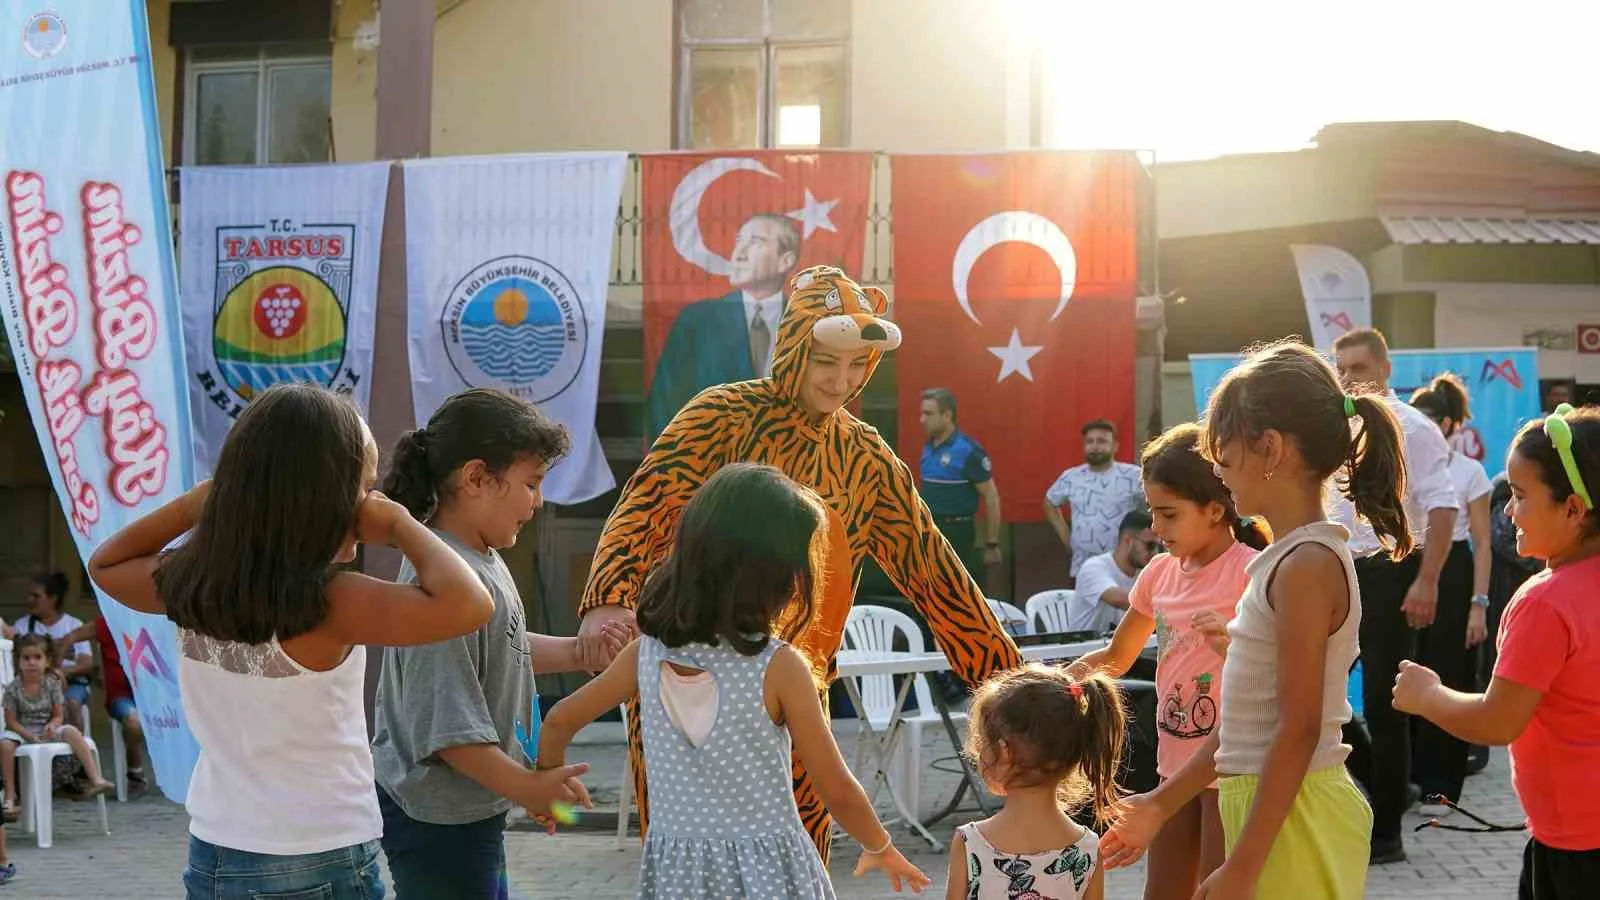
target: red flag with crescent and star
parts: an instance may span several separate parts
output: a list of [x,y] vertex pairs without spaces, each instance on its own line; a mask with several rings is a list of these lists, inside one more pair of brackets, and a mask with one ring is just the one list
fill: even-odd
[[[803,266],[830,263],[859,279],[866,238],[872,153],[843,151],[756,151],[752,152],[651,154],[641,157],[644,363],[648,413],[647,437],[653,438],[682,405],[706,387],[768,374],[757,369],[765,362],[750,336],[751,315],[759,309],[781,316],[781,291],[789,275]],[[776,317],[761,326],[776,335]]]
[[959,427],[987,450],[1008,522],[1040,521],[1044,493],[1060,472],[1083,461],[1081,425],[1100,417],[1115,422],[1121,439],[1119,456],[1127,460],[1136,449],[1134,434],[1138,207],[1143,168],[1135,153],[1053,151],[988,155],[898,155],[891,158],[894,234],[894,316],[905,336],[897,357],[900,453],[915,466],[924,440],[918,417],[922,390],[943,386],[956,394]]

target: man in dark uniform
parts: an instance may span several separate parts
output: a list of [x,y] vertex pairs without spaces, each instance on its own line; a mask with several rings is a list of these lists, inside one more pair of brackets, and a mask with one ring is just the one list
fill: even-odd
[[[935,387],[922,392],[920,420],[927,439],[923,447],[920,463],[921,493],[933,516],[937,526],[957,551],[972,577],[982,587],[986,587],[988,568],[1001,563],[1000,543],[1001,501],[992,477],[990,458],[978,443],[957,429],[956,397],[948,389]],[[981,556],[977,550],[976,517],[980,496],[983,500],[985,535]]]

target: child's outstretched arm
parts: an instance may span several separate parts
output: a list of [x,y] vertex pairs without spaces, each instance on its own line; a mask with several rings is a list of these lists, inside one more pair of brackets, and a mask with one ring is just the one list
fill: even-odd
[[[564,637],[528,632],[526,636],[532,671],[536,674],[550,674],[591,671],[585,663],[579,648],[578,637]],[[631,629],[621,622],[608,622],[601,626],[603,634],[618,647],[624,647],[633,639]]]
[[1393,693],[1394,709],[1422,716],[1463,741],[1486,746],[1503,746],[1512,743],[1528,725],[1543,697],[1543,692],[1498,676],[1493,678],[1485,694],[1470,694],[1459,692],[1442,685],[1438,674],[1426,667],[1407,660],[1401,662]]
[[562,765],[567,747],[580,729],[637,694],[638,643],[634,641],[625,646],[602,673],[556,704],[541,725],[537,764],[540,770]]
[[92,581],[105,593],[123,605],[141,612],[160,615],[165,613],[165,607],[156,590],[154,576],[161,552],[176,539],[193,528],[198,519],[210,486],[210,481],[203,481],[182,495],[121,529],[96,548],[89,560],[88,569]]
[[1214,731],[1174,776],[1164,781],[1150,792],[1125,798],[1115,821],[1107,831],[1101,843],[1101,861],[1106,869],[1126,867],[1136,862],[1153,841],[1167,820],[1216,780],[1215,755],[1219,746],[1219,733]]
[[1124,675],[1138,658],[1156,627],[1155,620],[1137,609],[1130,607],[1119,624],[1109,645],[1085,655],[1069,665],[1066,670],[1075,678],[1082,678],[1098,671],[1114,679]]
[[1331,550],[1312,543],[1291,550],[1276,569],[1268,590],[1268,601],[1275,611],[1278,724],[1269,743],[1255,795],[1242,830],[1225,863],[1206,879],[1195,898],[1230,900],[1253,897],[1255,885],[1306,776],[1322,731],[1323,687],[1328,639],[1351,613],[1351,593],[1343,564]]
[[783,646],[774,653],[765,682],[766,697],[776,698],[783,724],[790,732],[795,754],[810,775],[819,795],[837,822],[864,848],[854,873],[859,876],[875,869],[883,870],[897,893],[905,882],[917,894],[932,881],[899,853],[889,833],[880,822],[864,789],[848,768],[833,737],[819,699],[809,664],[793,647]]

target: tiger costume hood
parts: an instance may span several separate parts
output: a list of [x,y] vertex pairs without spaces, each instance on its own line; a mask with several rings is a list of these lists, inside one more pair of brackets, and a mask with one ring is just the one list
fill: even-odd
[[875,287],[862,288],[837,267],[818,265],[799,271],[788,280],[787,299],[779,326],[769,381],[779,394],[797,403],[813,345],[850,354],[864,348],[870,350],[865,378],[847,402],[858,400],[885,354],[899,347],[902,335],[897,325],[887,319],[888,300],[884,291]]

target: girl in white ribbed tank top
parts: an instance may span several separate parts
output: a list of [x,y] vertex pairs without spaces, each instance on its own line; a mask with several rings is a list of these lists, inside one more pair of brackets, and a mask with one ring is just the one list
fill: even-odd
[[[173,619],[179,634],[178,675],[183,711],[200,751],[186,794],[191,821],[188,864],[182,877],[187,897],[319,895],[334,900],[373,900],[384,896],[376,843],[382,831],[363,710],[364,646],[431,643],[470,632],[489,618],[495,607],[484,585],[460,557],[401,507],[374,490],[378,448],[351,402],[321,387],[285,384],[260,393],[238,418],[222,446],[213,478],[120,531],[96,549],[89,563],[90,575],[103,592],[127,607]],[[340,569],[354,560],[358,541],[396,545],[418,571],[417,585],[399,585]],[[169,552],[167,546],[186,534],[187,541]]]
[[1353,900],[1362,897],[1370,847],[1371,809],[1342,766],[1350,748],[1342,743],[1341,728],[1351,717],[1344,682],[1356,656],[1361,603],[1346,530],[1324,518],[1324,491],[1332,476],[1398,558],[1412,550],[1401,501],[1404,479],[1399,425],[1379,395],[1347,396],[1326,361],[1297,340],[1266,345],[1229,373],[1212,393],[1202,443],[1242,515],[1262,516],[1276,540],[1246,567],[1250,580],[1228,631],[1220,728],[1180,771],[1152,792],[1129,800],[1126,813],[1103,840],[1103,858],[1111,869],[1135,861],[1170,815],[1217,778],[1226,849],[1226,862],[1206,879],[1196,897],[1224,900],[1294,896],[1300,900]]

